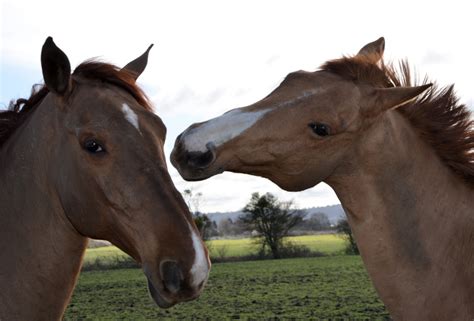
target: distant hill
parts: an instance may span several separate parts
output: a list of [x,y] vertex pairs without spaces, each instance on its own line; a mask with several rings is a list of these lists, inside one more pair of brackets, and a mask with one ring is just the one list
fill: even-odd
[[244,213],[241,211],[236,211],[234,212],[221,212],[203,213],[206,214],[208,216],[211,221],[216,221],[217,224],[222,221],[230,218],[231,220],[235,222],[238,218],[238,217],[242,215]]
[[346,215],[341,205],[339,204],[335,204],[337,205],[333,205],[322,207],[314,207],[305,209],[308,217],[312,214],[317,213],[323,213],[327,215],[331,224],[335,224],[341,219],[346,217]]
[[[333,205],[322,207],[316,207],[301,209],[306,211],[308,216],[315,213],[323,213],[327,215],[331,224],[336,224],[339,219],[345,217],[345,213],[340,204]],[[205,213],[212,221],[216,221],[218,223],[223,220],[232,219],[233,222],[239,218],[243,213],[242,211],[237,211],[233,212],[221,212]]]

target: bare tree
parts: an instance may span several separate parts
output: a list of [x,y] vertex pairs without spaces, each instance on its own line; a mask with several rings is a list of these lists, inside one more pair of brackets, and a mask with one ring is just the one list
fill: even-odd
[[315,212],[317,213],[312,213],[308,218],[308,214],[306,217],[302,222],[300,222],[296,228],[297,230],[306,231],[317,231],[328,230],[331,228],[331,224],[329,219],[327,215],[325,213],[319,212]]
[[196,193],[191,189],[185,189],[182,194],[189,209],[193,216],[194,221],[200,233],[202,240],[206,241],[210,239],[212,232],[212,223],[210,219],[209,219],[207,215],[200,212],[200,205],[202,200],[203,194],[200,192]]
[[195,214],[200,213],[200,207],[202,200],[203,194],[200,192],[195,193],[192,189],[185,189],[182,194],[185,201],[192,214]]
[[303,218],[305,214],[291,209],[293,202],[279,202],[274,195],[270,193],[260,196],[259,193],[253,193],[249,202],[243,210],[245,214],[238,218],[248,229],[257,231],[256,232],[263,251],[267,245],[274,258],[280,258],[280,252],[283,246],[283,238],[288,235],[289,230],[299,223]]

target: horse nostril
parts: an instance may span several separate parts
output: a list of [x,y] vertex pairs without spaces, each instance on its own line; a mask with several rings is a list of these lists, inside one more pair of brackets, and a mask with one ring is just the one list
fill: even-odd
[[187,164],[192,167],[197,168],[205,168],[209,166],[215,159],[215,155],[214,148],[209,148],[212,147],[208,144],[206,152],[188,152],[187,155]]
[[170,293],[175,294],[179,292],[181,288],[181,284],[183,279],[181,271],[177,263],[173,261],[165,261],[160,264],[160,269],[161,275],[165,289],[169,291]]
[[200,290],[204,287],[205,281],[204,279],[200,284],[199,282],[198,289],[199,290]]

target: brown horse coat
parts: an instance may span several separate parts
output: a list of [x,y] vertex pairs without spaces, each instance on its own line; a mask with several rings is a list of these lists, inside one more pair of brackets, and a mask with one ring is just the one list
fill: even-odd
[[130,255],[143,266],[151,295],[159,306],[168,307],[178,302],[194,299],[198,296],[207,278],[210,266],[207,253],[185,203],[173,184],[167,170],[163,151],[166,129],[160,118],[153,113],[146,97],[134,82],[144,68],[148,52],[122,70],[112,65],[90,61],[80,65],[71,76],[67,56],[48,38],[42,50],[42,63],[45,85],[26,100],[19,100],[9,111],[0,113],[0,234],[0,320],[60,320],[76,283],[88,237],[108,240]]

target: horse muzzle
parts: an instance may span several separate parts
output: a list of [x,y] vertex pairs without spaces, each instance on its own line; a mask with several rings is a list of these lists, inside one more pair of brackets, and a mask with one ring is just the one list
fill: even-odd
[[203,180],[223,171],[221,170],[212,170],[211,168],[216,159],[216,150],[214,145],[212,142],[206,143],[206,151],[187,151],[182,142],[182,135],[177,137],[174,148],[171,154],[171,162],[185,180],[192,181]]
[[173,306],[178,303],[196,299],[200,294],[204,284],[201,284],[197,287],[192,287],[184,277],[182,271],[176,262],[172,261],[165,261],[160,264],[160,272],[158,277],[153,276],[148,266],[144,266],[144,271],[147,278],[148,287],[150,295],[157,305],[161,308],[168,308]]

